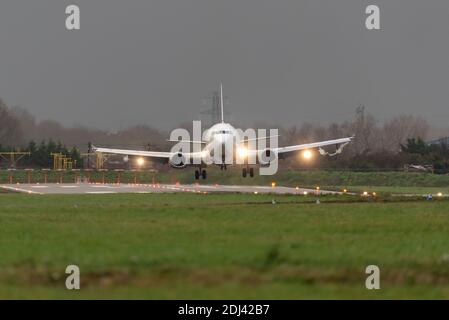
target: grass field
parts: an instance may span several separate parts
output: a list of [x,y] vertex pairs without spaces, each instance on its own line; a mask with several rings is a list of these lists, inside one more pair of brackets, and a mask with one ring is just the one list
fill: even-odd
[[[240,298],[444,298],[449,299],[449,202],[445,200],[395,202],[347,196],[321,196],[321,204],[316,204],[313,196],[276,196],[277,205],[271,204],[273,195],[216,194],[138,194],[35,196],[16,194],[0,194],[0,298]],[[81,272],[81,291],[65,290],[65,267],[70,264],[79,265]],[[365,289],[365,266],[377,264],[381,271],[381,290]]]

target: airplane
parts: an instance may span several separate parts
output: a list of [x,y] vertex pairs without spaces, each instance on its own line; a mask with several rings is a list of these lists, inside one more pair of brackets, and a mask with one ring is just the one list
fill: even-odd
[[[354,139],[354,136],[331,140],[303,144],[272,148],[268,147],[261,149],[248,148],[248,144],[249,140],[257,140],[260,138],[250,139],[245,139],[238,130],[228,123],[224,122],[223,91],[223,86],[220,85],[221,122],[214,125],[204,132],[202,141],[185,141],[188,143],[198,143],[205,146],[198,152],[190,152],[186,153],[179,151],[172,151],[168,152],[135,150],[105,148],[92,146],[90,151],[98,153],[131,156],[148,157],[152,159],[169,165],[174,168],[181,169],[190,166],[198,167],[195,171],[195,179],[207,179],[207,174],[206,167],[210,164],[218,166],[225,171],[230,163],[226,160],[229,152],[234,159],[237,157],[249,158],[250,155],[257,155],[259,160],[255,165],[266,166],[278,159],[283,159],[302,151],[304,152],[305,157],[311,157],[311,149],[317,149],[321,155],[327,155],[332,156],[341,153],[344,147]],[[254,177],[254,166],[244,162],[240,162],[243,167],[242,172],[242,177]],[[208,158],[209,161],[205,161],[205,155],[210,155],[215,150],[221,150],[222,154],[218,157]],[[332,154],[322,149],[322,147],[336,145],[336,151]],[[236,146],[232,151],[225,147],[230,145]]]

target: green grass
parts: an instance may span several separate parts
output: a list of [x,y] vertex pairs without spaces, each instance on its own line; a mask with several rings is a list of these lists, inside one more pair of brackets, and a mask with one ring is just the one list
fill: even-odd
[[[420,201],[393,202],[389,199],[364,199],[348,196],[322,196],[319,206],[314,196],[275,196],[277,204],[271,205],[272,195],[214,194],[125,194],[103,195],[38,195],[0,194],[0,298],[260,298],[449,298],[449,202],[443,200],[430,202]],[[81,269],[81,291],[65,290],[65,266],[76,263]],[[365,289],[365,266],[376,263],[381,269],[381,290],[371,291]]]

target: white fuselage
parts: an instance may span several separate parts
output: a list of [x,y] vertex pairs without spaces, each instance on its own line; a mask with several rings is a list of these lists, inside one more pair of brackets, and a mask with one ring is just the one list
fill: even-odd
[[[235,150],[236,146],[240,143],[241,139],[239,132],[231,125],[228,123],[217,123],[207,130],[205,131],[203,139],[206,144],[203,150],[207,152],[211,155],[214,160],[214,164],[223,164],[225,159],[228,159],[228,162],[235,157]],[[214,158],[213,155],[218,151],[220,152],[220,156]]]

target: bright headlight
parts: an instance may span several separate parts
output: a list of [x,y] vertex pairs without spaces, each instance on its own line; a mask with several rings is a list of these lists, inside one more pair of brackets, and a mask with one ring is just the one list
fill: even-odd
[[303,157],[308,160],[309,159],[311,159],[313,154],[312,153],[310,150],[305,150],[303,153]]
[[246,148],[242,147],[240,148],[238,148],[237,153],[238,151],[238,155],[242,158],[246,158],[248,154],[248,152]]
[[140,157],[142,158],[138,158],[137,160],[137,164],[140,166],[143,166],[145,162],[144,158]]

